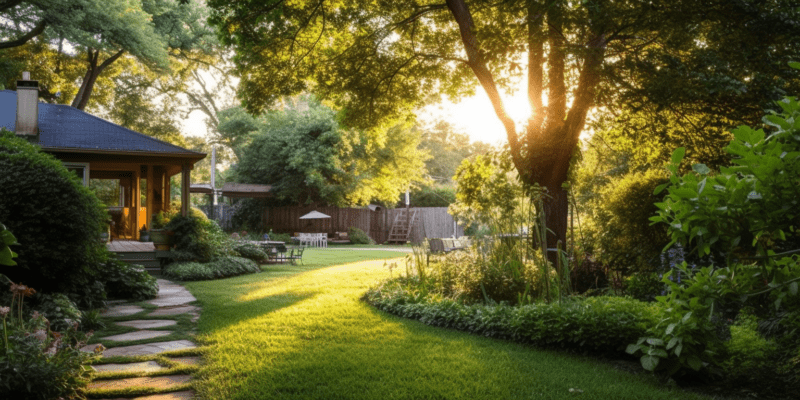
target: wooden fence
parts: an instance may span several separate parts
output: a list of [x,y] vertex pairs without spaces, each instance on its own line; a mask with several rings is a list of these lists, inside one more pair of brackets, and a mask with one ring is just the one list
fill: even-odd
[[[393,209],[377,208],[376,210],[366,209],[327,207],[296,207],[276,207],[267,209],[264,216],[264,225],[277,232],[288,233],[300,232],[317,233],[323,232],[332,235],[336,232],[345,232],[351,227],[360,228],[379,244],[385,242],[396,216],[401,209]],[[433,238],[459,236],[463,236],[463,228],[455,225],[453,217],[447,213],[447,207],[435,207],[433,208],[418,208],[418,217],[411,234],[410,242],[420,242],[424,238]],[[314,210],[330,216],[331,218],[311,220],[301,220],[300,216]]]

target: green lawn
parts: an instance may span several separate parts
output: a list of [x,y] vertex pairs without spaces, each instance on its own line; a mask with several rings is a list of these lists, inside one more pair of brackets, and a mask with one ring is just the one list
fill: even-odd
[[432,327],[379,312],[359,300],[367,287],[390,275],[382,258],[398,257],[398,252],[323,250],[307,250],[306,266],[265,266],[265,272],[222,280],[187,283],[187,287],[198,299],[203,309],[199,325],[199,339],[209,347],[196,387],[202,397],[210,399],[502,399],[692,399],[701,397],[663,386],[647,374],[632,375],[591,360],[555,352],[541,351],[525,346]]

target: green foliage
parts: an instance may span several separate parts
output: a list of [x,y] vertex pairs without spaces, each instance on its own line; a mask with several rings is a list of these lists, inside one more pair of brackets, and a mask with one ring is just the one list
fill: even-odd
[[82,313],[72,301],[65,295],[61,293],[47,294],[37,293],[33,299],[34,303],[33,307],[42,314],[50,322],[50,328],[54,331],[64,331],[73,326],[73,324],[80,323],[82,317]]
[[0,135],[0,167],[4,172],[0,177],[0,185],[3,189],[0,195],[0,219],[15,236],[21,245],[16,249],[18,268],[4,270],[12,280],[34,286],[41,291],[47,293],[58,291],[67,292],[91,286],[98,271],[96,267],[106,256],[105,246],[97,240],[101,232],[105,231],[108,217],[97,198],[79,182],[76,176],[65,169],[58,160],[41,152],[39,148],[7,132]]
[[164,228],[174,232],[174,259],[181,261],[190,261],[207,262],[217,257],[232,254],[234,244],[231,238],[221,230],[215,221],[191,216],[174,216]]
[[103,270],[102,278],[108,298],[115,299],[122,299],[136,301],[141,301],[155,298],[158,292],[158,288],[157,279],[139,266],[133,265],[120,261],[111,259],[105,263]]
[[775,351],[776,344],[762,337],[757,330],[757,320],[754,316],[743,313],[737,317],[736,323],[730,327],[731,339],[725,343],[725,346],[728,356],[723,365],[727,373],[740,377],[745,376],[760,369],[767,367],[768,359],[771,352]]
[[260,272],[260,269],[254,261],[244,258],[229,256],[224,256],[207,263],[191,262],[181,262],[168,265],[164,270],[164,275],[170,278],[184,281],[205,280],[217,279],[244,274]]
[[356,244],[375,244],[374,240],[367,235],[364,231],[358,228],[354,227],[350,227],[348,230],[348,237],[351,243]]
[[14,266],[17,264],[13,259],[17,257],[17,254],[11,250],[9,246],[17,244],[16,237],[0,222],[0,265],[10,266]]
[[[235,245],[234,249],[240,257],[246,258],[254,261],[258,261],[267,259],[267,255],[262,249],[252,243],[240,242]],[[273,241],[275,239],[269,238]]]
[[[455,202],[456,200],[455,190],[451,187],[445,186],[424,186],[410,191],[410,207],[447,207]],[[405,205],[404,193],[396,206],[399,207],[404,207]]]
[[601,262],[623,272],[638,271],[653,271],[659,268],[661,251],[669,241],[666,225],[651,226],[650,218],[658,209],[654,204],[662,198],[652,193],[656,188],[669,180],[663,172],[651,169],[641,173],[636,172],[627,174],[612,180],[600,190],[596,197],[583,206],[588,207],[591,226],[585,232],[587,241],[586,245],[592,248],[594,256]]
[[626,278],[624,288],[625,294],[642,301],[655,301],[657,296],[661,295],[666,291],[666,287],[661,278],[657,272],[637,272]]
[[560,302],[535,304],[513,307],[506,304],[479,304],[467,305],[456,301],[435,296],[428,296],[406,289],[415,286],[406,281],[413,278],[399,278],[382,283],[365,294],[363,299],[380,309],[403,317],[415,319],[430,325],[462,330],[484,336],[508,339],[544,347],[556,347],[576,351],[619,355],[629,342],[644,333],[649,325],[654,324],[663,310],[659,305],[645,303],[630,299],[615,297],[574,298]]
[[[30,289],[22,285],[11,285],[14,296],[10,307],[0,307],[0,319],[2,323],[0,350],[0,394],[3,398],[36,399],[48,400],[56,398],[72,398],[79,395],[88,382],[91,369],[83,366],[95,357],[92,353],[81,352],[80,348],[86,344],[86,335],[77,330],[77,323],[69,324],[68,328],[59,333],[49,330],[47,321],[43,315],[35,311],[30,318],[23,314],[23,298],[31,294]],[[67,304],[68,300],[60,295],[54,304]],[[53,310],[61,317],[67,310]],[[72,311],[77,312],[73,306]]]
[[457,184],[456,193],[456,202],[449,207],[450,213],[460,220],[469,223],[475,222],[489,225],[504,224],[520,219],[521,202],[525,202],[522,185],[519,183],[508,153],[492,153],[477,156],[473,159],[464,160],[456,172],[455,179]]
[[[670,374],[687,369],[699,370],[706,365],[717,365],[724,346],[716,331],[716,322],[736,313],[743,306],[757,310],[755,315],[762,320],[782,319],[799,311],[798,286],[800,275],[797,254],[775,252],[789,248],[797,249],[796,229],[799,221],[797,177],[800,173],[800,127],[796,123],[800,118],[800,104],[792,97],[779,102],[782,112],[766,116],[763,121],[774,130],[769,134],[743,126],[733,131],[734,139],[725,149],[732,157],[733,166],[721,168],[719,174],[711,174],[709,168],[702,164],[695,164],[691,173],[678,175],[679,165],[685,154],[685,149],[679,148],[674,152],[668,169],[672,174],[664,202],[657,204],[660,212],[651,220],[668,224],[672,240],[690,248],[701,256],[710,256],[717,263],[691,271],[685,264],[665,275],[664,282],[670,287],[667,296],[658,299],[668,306],[667,317],[636,344],[629,347],[629,352],[641,355],[642,364],[647,370],[664,369]],[[677,274],[685,278],[681,284]]]
[[422,133],[421,149],[427,151],[431,157],[425,162],[428,175],[437,183],[450,184],[457,169],[464,159],[472,155],[486,154],[493,149],[490,145],[480,142],[470,143],[470,137],[464,133],[457,132],[452,124],[441,120],[429,127],[417,127]]
[[291,109],[267,113],[250,143],[241,151],[235,171],[235,179],[241,182],[271,184],[276,201],[291,204],[304,204],[317,201],[340,206],[356,205],[363,206],[374,200],[392,203],[413,182],[422,180],[424,154],[417,150],[419,142],[419,133],[408,129],[405,125],[397,125],[389,128],[366,131],[346,130],[339,126],[335,112],[312,99],[306,99],[308,110]]

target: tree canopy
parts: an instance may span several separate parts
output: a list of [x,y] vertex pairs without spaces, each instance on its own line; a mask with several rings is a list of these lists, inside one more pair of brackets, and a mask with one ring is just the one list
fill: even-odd
[[[514,165],[524,183],[546,188],[550,196],[544,205],[548,226],[556,233],[548,239],[548,248],[566,236],[567,196],[562,187],[589,111],[598,105],[643,104],[653,95],[657,107],[688,104],[716,106],[719,114],[730,114],[729,105],[750,82],[763,83],[777,72],[786,75],[780,61],[798,54],[797,44],[786,39],[796,36],[797,10],[790,1],[618,1],[587,0],[582,2],[453,0],[438,2],[399,0],[393,2],[312,0],[297,1],[259,0],[234,2],[210,0],[211,21],[218,26],[222,41],[236,48],[235,62],[242,75],[240,94],[249,110],[262,110],[278,97],[309,90],[347,110],[344,122],[351,126],[371,126],[396,117],[420,105],[438,100],[441,95],[456,97],[471,93],[476,80],[489,96],[494,111],[505,127]],[[532,114],[524,128],[519,129],[507,113],[499,92],[519,84],[524,75]],[[739,57],[729,49],[746,47],[746,55]],[[759,66],[766,59],[769,68]]]
[[416,181],[421,181],[424,173],[424,154],[417,149],[420,137],[403,125],[397,125],[385,130],[362,131],[340,127],[334,111],[310,98],[295,107],[280,111],[272,111],[255,120],[246,120],[244,112],[233,110],[238,121],[250,124],[236,128],[245,133],[257,126],[257,131],[251,135],[250,143],[240,151],[239,162],[235,167],[234,179],[247,183],[271,184],[277,202],[287,204],[322,203],[340,206],[366,205],[373,201],[393,204],[399,195]]

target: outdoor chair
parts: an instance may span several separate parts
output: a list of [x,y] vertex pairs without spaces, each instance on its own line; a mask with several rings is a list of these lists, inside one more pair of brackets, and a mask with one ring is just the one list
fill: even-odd
[[301,246],[292,249],[289,256],[289,259],[292,265],[297,265],[297,261],[299,261],[301,265],[302,263],[303,265],[302,259],[303,253],[305,248]]

